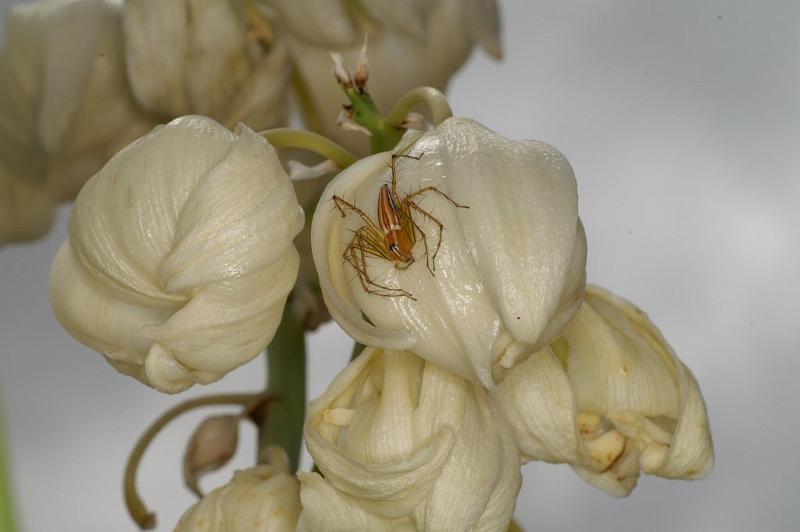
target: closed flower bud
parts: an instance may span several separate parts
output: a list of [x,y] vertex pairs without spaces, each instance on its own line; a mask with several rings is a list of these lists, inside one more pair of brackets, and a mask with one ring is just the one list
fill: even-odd
[[281,0],[275,2],[278,23],[285,27],[290,55],[297,74],[299,99],[307,126],[335,139],[356,153],[367,154],[368,140],[362,133],[342,130],[337,124],[337,116],[346,99],[331,72],[329,50],[342,54],[345,65],[355,65],[359,60],[365,33],[369,38],[369,92],[379,109],[385,113],[408,91],[419,86],[432,86],[445,91],[450,78],[468,58],[475,44],[479,44],[494,57],[501,56],[499,18],[496,0],[442,0],[423,2],[399,2],[392,0],[370,0],[359,2],[360,10],[349,9],[348,2],[341,0],[321,2],[314,0]]
[[270,454],[271,459],[268,465],[262,465],[236,472],[229,484],[214,490],[184,514],[175,528],[175,532],[294,532],[300,511],[299,485],[296,479],[289,472],[288,459],[283,451],[277,448],[272,448]]
[[660,333],[643,312],[630,303],[598,287],[588,287],[583,305],[572,323],[564,330],[563,339],[534,355],[514,371],[495,391],[495,397],[506,412],[524,459],[570,464],[583,479],[615,496],[626,496],[634,487],[641,471],[666,478],[695,479],[705,477],[713,467],[713,451],[705,405],[697,383],[689,370],[675,355]]
[[56,200],[73,199],[84,183],[120,149],[152,128],[156,123],[136,106],[127,85],[123,56],[120,5],[110,0],[53,0],[14,6],[8,13],[5,44],[0,60],[0,163],[17,178],[44,188]]
[[[312,524],[328,522],[321,530],[349,530],[345,512],[352,513],[361,530],[393,530],[402,524],[415,523],[419,530],[475,531],[480,530],[505,530],[510,520],[521,481],[519,456],[510,431],[483,388],[408,352],[396,352],[367,347],[331,384],[323,395],[310,403],[304,432],[309,450],[325,479],[305,474],[302,478],[304,506],[302,521],[314,531],[319,529]],[[330,516],[327,509],[344,508]]]
[[[321,197],[312,225],[312,244],[323,293],[332,315],[349,334],[363,344],[392,349],[405,349],[487,387],[499,382],[507,370],[555,339],[579,307],[585,283],[586,240],[577,212],[576,184],[570,164],[556,149],[538,141],[511,141],[468,119],[450,119],[419,138],[410,153],[419,159],[401,158],[396,161],[398,199],[394,207],[378,203],[385,183],[391,182],[390,153],[381,153],[362,160],[335,177]],[[403,230],[360,230],[370,225],[378,227],[381,218],[395,209]],[[404,251],[396,244],[413,232],[416,240]],[[397,240],[393,253],[390,240]],[[376,251],[383,245],[383,257]]]
[[197,427],[190,438],[184,454],[183,465],[184,482],[198,496],[203,497],[198,484],[201,476],[208,472],[214,471],[222,467],[234,456],[238,443],[238,434],[239,416],[231,415],[209,416]]
[[0,247],[9,242],[31,240],[44,235],[52,224],[56,208],[56,203],[50,199],[43,184],[19,179],[13,175],[0,163]]
[[197,383],[211,383],[256,356],[269,343],[279,323],[286,298],[296,279],[299,257],[291,241],[303,226],[303,213],[274,149],[262,138],[243,125],[233,133],[206,117],[185,117],[158,128],[117,154],[84,188],[76,201],[69,225],[69,239],[59,250],[50,273],[51,301],[59,322],[78,340],[104,354],[114,368],[164,392],[175,393]]
[[245,2],[237,0],[129,0],[125,3],[124,20],[127,68],[134,95],[144,108],[163,117],[169,118],[189,114],[199,114],[211,117],[231,128],[241,121],[256,131],[283,124],[287,119],[287,102],[290,67],[285,47],[270,35],[259,33],[257,23],[268,24],[265,17],[255,10],[244,11]]

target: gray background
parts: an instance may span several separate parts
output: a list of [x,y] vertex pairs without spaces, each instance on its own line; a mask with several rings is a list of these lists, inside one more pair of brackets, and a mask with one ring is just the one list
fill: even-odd
[[[450,96],[456,114],[475,117],[508,137],[542,139],[560,148],[572,162],[579,181],[581,212],[590,241],[589,279],[640,304],[648,312],[698,378],[708,404],[717,453],[717,469],[703,482],[683,482],[644,477],[629,499],[616,500],[582,483],[566,466],[527,465],[516,514],[528,530],[791,531],[798,520],[798,417],[799,219],[796,206],[800,197],[800,3],[795,1],[511,0],[502,2],[506,59],[496,64],[479,52],[453,81]],[[133,442],[150,420],[176,402],[115,373],[100,356],[74,342],[54,321],[47,302],[47,272],[52,255],[65,237],[66,206],[50,236],[39,243],[0,249],[0,375],[10,431],[17,496],[26,530],[133,531],[121,505],[121,468]],[[159,436],[145,458],[140,485],[146,501],[158,511],[162,530],[169,530],[192,499],[180,485],[179,459],[186,434],[199,417],[186,416]],[[311,338],[311,393],[316,396],[344,364],[351,343],[335,325],[329,325]],[[218,391],[256,389],[263,384],[264,365],[259,359],[206,389],[194,387],[185,397]],[[253,452],[253,430],[244,431],[237,467],[246,467]],[[228,480],[228,470],[204,481],[207,489]]]

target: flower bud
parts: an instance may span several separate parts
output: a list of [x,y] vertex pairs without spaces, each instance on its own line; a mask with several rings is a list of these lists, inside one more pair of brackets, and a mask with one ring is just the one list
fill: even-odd
[[231,415],[209,416],[197,427],[189,440],[183,459],[183,469],[184,481],[189,489],[202,498],[198,482],[201,476],[206,473],[217,470],[223,466],[234,456],[238,443],[238,434],[239,416]]
[[[301,496],[305,502],[302,521],[313,530],[379,530],[413,521],[419,530],[505,530],[511,518],[521,480],[518,452],[508,428],[483,389],[457,375],[407,352],[396,352],[367,347],[331,384],[322,396],[310,403],[304,432],[309,451],[325,478],[303,474]],[[330,516],[327,509],[353,507],[355,528],[348,528],[344,509]],[[313,524],[327,522],[327,526],[319,528]]]
[[256,356],[269,343],[281,319],[283,307],[296,278],[299,258],[292,241],[303,225],[303,213],[274,149],[262,138],[243,125],[233,133],[206,117],[185,117],[158,128],[116,155],[84,188],[76,201],[69,225],[69,240],[61,247],[52,266],[50,280],[51,303],[60,322],[76,339],[104,354],[114,368],[164,392],[175,393],[197,383],[211,383]]
[[238,0],[129,0],[125,3],[124,18],[127,68],[134,94],[144,108],[163,117],[171,118],[188,114],[199,114],[211,117],[232,129],[239,121],[258,131],[283,124],[287,118],[287,93],[290,75],[290,67],[285,47],[269,35],[261,35],[252,25],[257,22],[266,23],[266,18],[259,11],[242,9],[245,3]]
[[379,109],[385,113],[408,91],[420,86],[432,86],[445,91],[450,78],[468,58],[475,43],[480,44],[494,57],[500,56],[498,7],[496,0],[443,0],[423,2],[399,2],[392,0],[369,0],[357,3],[363,8],[354,12],[343,0],[320,2],[313,0],[281,0],[275,2],[278,23],[286,28],[290,56],[296,71],[298,94],[307,126],[343,144],[355,153],[367,154],[369,141],[362,133],[343,130],[337,126],[337,118],[342,105],[346,100],[330,71],[330,49],[340,53],[346,65],[356,65],[360,58],[365,33],[369,36],[369,93]]
[[123,59],[120,6],[111,0],[77,0],[68,2],[53,0],[13,6],[9,11],[6,22],[6,43],[0,58],[0,163],[15,177],[37,187],[41,186],[56,200],[72,199],[91,175],[98,171],[117,151],[152,128],[156,123],[137,107],[128,89]]
[[175,528],[176,532],[294,532],[300,511],[299,485],[297,481],[289,472],[288,459],[284,451],[273,447],[270,454],[272,458],[268,465],[262,465],[236,472],[229,484],[214,490],[184,514]]
[[389,230],[370,238],[378,243],[364,242],[356,233],[363,227],[379,224],[379,198],[383,185],[392,181],[390,153],[381,153],[362,160],[335,177],[321,196],[312,225],[312,245],[323,294],[333,317],[358,342],[390,349],[405,349],[487,387],[501,380],[505,371],[554,340],[579,307],[585,282],[586,239],[577,212],[576,184],[570,164],[557,150],[541,142],[508,140],[469,119],[449,119],[417,140],[409,154],[419,159],[403,158],[396,161],[397,188],[396,209],[405,234],[415,233],[411,261],[390,260],[374,251],[381,245],[388,249]]
[[705,405],[697,383],[689,370],[675,355],[660,333],[643,312],[627,301],[598,287],[589,286],[581,310],[563,332],[563,340],[535,354],[513,371],[493,394],[505,411],[524,459],[570,464],[583,479],[615,496],[626,496],[634,487],[641,471],[666,478],[693,479],[705,477],[713,468],[713,451]]

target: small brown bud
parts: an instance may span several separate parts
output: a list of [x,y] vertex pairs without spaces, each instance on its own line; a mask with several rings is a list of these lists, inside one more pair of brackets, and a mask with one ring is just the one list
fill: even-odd
[[186,486],[199,497],[204,497],[198,485],[199,480],[205,473],[217,470],[223,466],[232,458],[235,453],[238,442],[238,432],[239,416],[231,415],[209,416],[199,425],[190,438],[183,458],[183,473]]

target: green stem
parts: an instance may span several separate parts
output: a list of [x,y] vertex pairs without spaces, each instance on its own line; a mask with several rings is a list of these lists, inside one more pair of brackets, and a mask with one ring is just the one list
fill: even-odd
[[258,133],[269,141],[273,146],[281,148],[301,148],[318,154],[332,161],[340,169],[344,169],[356,162],[357,158],[347,150],[338,144],[323,136],[309,131],[289,128],[275,128]]
[[378,153],[392,150],[399,142],[405,130],[385,121],[383,117],[369,94],[365,92],[360,92],[353,86],[343,88],[345,93],[351,103],[352,113],[352,120],[370,132],[371,153]]
[[386,123],[395,126],[402,124],[410,111],[418,104],[425,104],[430,110],[434,125],[438,125],[447,119],[453,116],[452,110],[444,94],[438,90],[432,87],[418,87],[406,93],[397,103],[394,107],[384,119]]
[[11,474],[7,456],[8,455],[5,443],[5,422],[3,412],[2,404],[0,401],[0,530],[10,532],[16,531],[16,524],[14,512],[14,504],[11,486]]
[[137,442],[128,459],[125,470],[124,479],[124,490],[125,502],[130,515],[140,528],[144,530],[155,528],[156,518],[155,514],[149,511],[142,501],[136,489],[136,478],[139,464],[144,453],[150,443],[163,427],[176,417],[190,410],[201,407],[216,405],[233,405],[252,406],[255,402],[263,400],[267,397],[262,393],[256,394],[228,394],[202,397],[184,402],[168,410],[153,422]]
[[288,454],[292,472],[298,470],[306,401],[305,338],[302,326],[296,319],[291,309],[291,303],[287,302],[281,323],[268,349],[267,393],[274,399],[259,430],[259,460],[263,459],[263,452],[269,445],[277,445],[283,448]]

